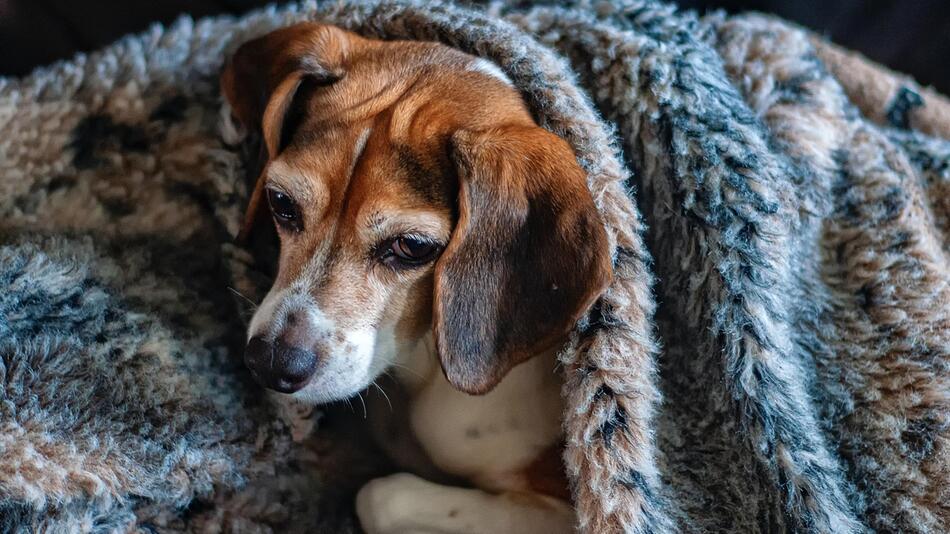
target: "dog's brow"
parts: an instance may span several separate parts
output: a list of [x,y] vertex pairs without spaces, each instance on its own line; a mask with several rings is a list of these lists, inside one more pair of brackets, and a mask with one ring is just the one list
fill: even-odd
[[400,210],[383,215],[380,211],[375,211],[366,219],[367,223],[365,230],[371,234],[370,238],[374,241],[390,238],[396,235],[412,233],[421,233],[443,243],[448,241],[451,230],[449,223],[449,216],[447,212],[443,214],[427,210]]
[[268,165],[267,176],[268,183],[282,190],[293,197],[300,203],[314,204],[320,196],[319,191],[315,190],[319,182],[307,176],[294,167],[280,160],[275,160]]

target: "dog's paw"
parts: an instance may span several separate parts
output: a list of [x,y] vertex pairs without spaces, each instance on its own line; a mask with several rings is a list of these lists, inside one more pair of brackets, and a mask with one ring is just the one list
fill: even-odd
[[549,497],[520,493],[495,495],[476,489],[445,486],[433,483],[406,472],[371,480],[357,493],[356,510],[362,527],[368,534],[473,533],[493,534],[503,532],[552,534],[573,532],[574,514],[570,504]]
[[371,480],[360,489],[356,498],[356,512],[362,527],[369,534],[394,534],[413,531],[413,504],[417,502],[420,491],[424,492],[432,484],[414,475],[407,473],[399,473]]

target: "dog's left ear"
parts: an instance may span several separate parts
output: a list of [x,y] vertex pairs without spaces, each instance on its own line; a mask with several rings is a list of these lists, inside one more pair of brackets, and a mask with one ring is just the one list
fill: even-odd
[[[352,45],[357,36],[333,26],[307,22],[280,29],[243,44],[227,62],[222,72],[220,80],[222,92],[231,107],[232,113],[244,128],[261,136],[268,161],[276,157],[283,148],[295,120],[292,110],[295,97],[305,82],[315,86],[332,84],[343,77],[345,63]],[[263,180],[258,178],[246,213],[242,235],[246,236],[260,213],[264,201]]]
[[610,282],[612,270],[606,232],[586,184],[586,177],[567,142],[539,127],[507,126],[480,132],[459,131],[451,137],[451,147],[459,178],[458,221],[448,245],[436,264],[433,322],[436,345],[446,377],[457,389],[477,395],[491,390],[512,367],[561,341]]

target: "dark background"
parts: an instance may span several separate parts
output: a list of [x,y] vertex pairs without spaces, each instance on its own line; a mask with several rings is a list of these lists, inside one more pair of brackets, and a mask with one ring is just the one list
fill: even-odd
[[[945,94],[950,94],[950,0],[678,0],[681,6],[704,12],[721,7],[731,13],[753,10],[773,13],[818,31],[838,43],[861,52],[879,62],[911,75],[924,85],[932,85]],[[72,56],[76,51],[89,51],[105,45],[128,33],[144,30],[153,22],[169,23],[184,12],[196,17],[222,13],[239,14],[267,3],[261,0],[0,0],[0,75],[21,75],[29,73],[34,67]]]

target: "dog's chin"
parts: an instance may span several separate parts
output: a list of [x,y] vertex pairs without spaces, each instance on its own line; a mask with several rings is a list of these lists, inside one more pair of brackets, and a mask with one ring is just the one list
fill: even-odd
[[333,387],[317,386],[310,384],[298,391],[286,394],[275,392],[273,393],[282,397],[292,397],[296,402],[312,405],[317,405],[326,404],[356,396],[357,394],[370,386],[373,381],[369,381],[364,384],[354,386],[342,387]]
[[273,394],[279,397],[290,398],[299,403],[311,405],[325,404],[350,398],[355,396],[372,385],[386,369],[386,365],[380,365],[378,369],[376,365],[373,365],[361,372],[352,369],[348,372],[334,372],[318,373],[310,379],[304,387],[292,393],[281,393],[274,391]]

